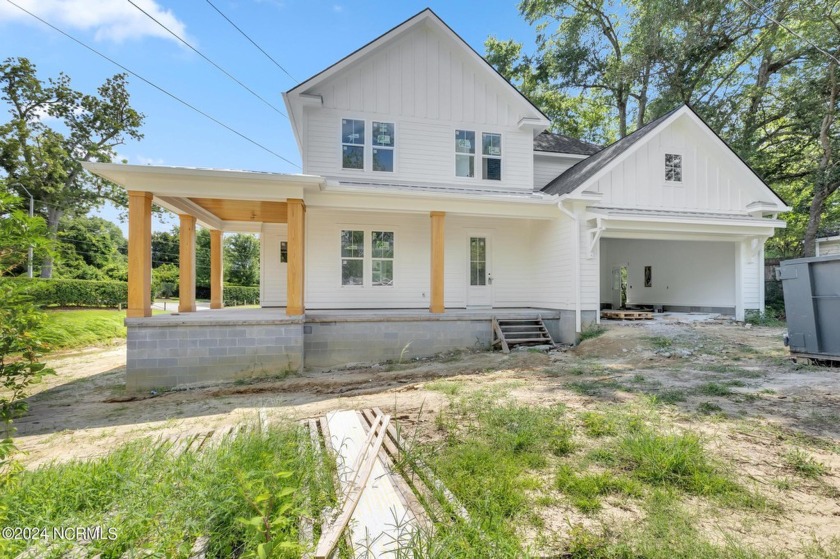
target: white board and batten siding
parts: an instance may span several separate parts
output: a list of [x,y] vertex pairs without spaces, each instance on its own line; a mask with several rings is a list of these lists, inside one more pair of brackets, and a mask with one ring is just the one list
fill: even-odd
[[[427,309],[430,303],[430,219],[428,214],[325,210],[312,207],[307,210],[306,307],[312,309],[366,308]],[[445,261],[444,286],[445,306],[449,308],[464,308],[468,306],[467,290],[469,275],[469,235],[489,237],[490,246],[490,272],[492,276],[493,307],[538,306],[542,301],[534,296],[534,260],[529,249],[536,220],[471,217],[447,215],[445,223]],[[342,286],[340,240],[341,230],[360,230],[365,232],[366,256],[364,266],[365,286]],[[395,234],[394,275],[393,286],[370,286],[370,231],[391,231]]]
[[261,228],[260,239],[260,293],[261,307],[285,307],[287,298],[287,264],[281,262],[281,243],[287,241],[287,225],[264,223]]
[[[610,207],[722,212],[743,212],[749,204],[755,201],[776,202],[771,192],[762,185],[746,166],[737,161],[737,157],[718,144],[686,116],[682,116],[649,138],[636,150],[602,176],[586,190],[603,194],[598,206]],[[682,182],[665,182],[665,155],[669,153],[682,155]]]
[[[524,189],[531,190],[533,174],[533,132],[518,129],[518,122],[525,114],[517,93],[497,80],[440,31],[429,25],[418,25],[395,39],[385,48],[380,49],[305,91],[323,98],[323,106],[306,106],[303,112],[303,172],[347,180],[383,182],[391,181]],[[341,169],[341,122],[343,118],[365,119],[368,145],[371,121],[395,122],[395,168],[393,172],[372,172],[370,146],[366,146],[365,171]],[[502,181],[455,177],[455,129],[471,130],[476,132],[476,175],[480,176],[481,132],[502,133]]]

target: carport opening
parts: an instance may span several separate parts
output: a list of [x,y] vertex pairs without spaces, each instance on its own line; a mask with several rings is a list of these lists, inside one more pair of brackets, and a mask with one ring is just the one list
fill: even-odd
[[715,313],[735,315],[736,261],[736,243],[721,241],[682,241],[655,239],[600,238],[601,284],[600,301],[602,309]]

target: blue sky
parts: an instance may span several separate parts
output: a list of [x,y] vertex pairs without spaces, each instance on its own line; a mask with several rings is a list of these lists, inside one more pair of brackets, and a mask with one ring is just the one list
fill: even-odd
[[[275,0],[212,0],[214,4],[259,44],[296,79],[303,81],[426,7],[430,7],[481,54],[488,35],[519,40],[532,46],[534,31],[518,14],[515,0],[417,2],[413,1]],[[146,78],[299,165],[300,158],[288,120],[264,104],[174,38],[125,0],[14,0],[21,5]],[[132,164],[150,164],[292,172],[299,169],[250,144],[131,76],[128,80],[134,108],[146,115],[143,140],[118,147],[118,154]],[[205,0],[133,0],[284,113],[281,93],[296,84],[235,30]],[[89,93],[119,69],[15,8],[5,0],[0,0],[0,57],[27,57],[35,63],[42,79],[66,72],[76,88]],[[101,214],[115,220],[117,212],[106,208]]]

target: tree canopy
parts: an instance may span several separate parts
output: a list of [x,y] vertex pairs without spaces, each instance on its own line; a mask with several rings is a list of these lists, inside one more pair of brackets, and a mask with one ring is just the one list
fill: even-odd
[[783,0],[521,0],[520,13],[535,28],[535,42],[531,53],[521,43],[490,37],[485,43],[488,61],[551,116],[555,131],[597,142],[609,143],[683,103],[690,104],[794,209],[786,218],[789,228],[772,240],[769,248],[779,256],[813,255],[815,237],[840,226],[840,213],[837,190],[840,185],[840,68],[840,4],[829,0],[801,3]]

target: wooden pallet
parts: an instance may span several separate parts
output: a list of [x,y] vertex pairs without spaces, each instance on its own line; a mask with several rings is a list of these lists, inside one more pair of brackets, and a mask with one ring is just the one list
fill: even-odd
[[601,318],[611,320],[653,320],[653,312],[642,311],[602,310],[601,313]]

